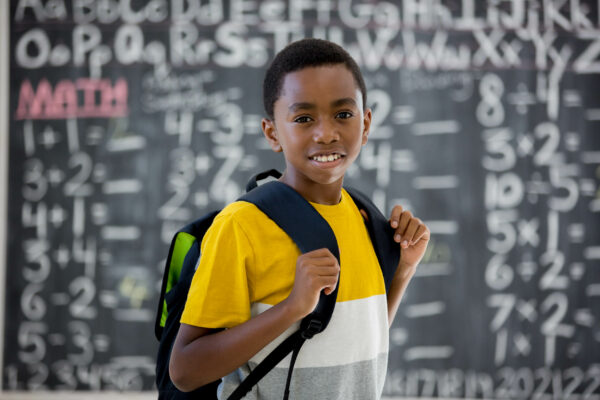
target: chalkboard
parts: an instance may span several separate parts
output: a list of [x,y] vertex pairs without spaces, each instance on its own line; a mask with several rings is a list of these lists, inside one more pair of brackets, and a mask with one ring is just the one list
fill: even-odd
[[281,156],[270,151],[260,131],[262,77],[270,59],[289,42],[306,36],[330,39],[346,47],[362,68],[375,118],[370,138],[346,181],[367,192],[386,213],[398,202],[424,220],[433,232],[430,246],[406,294],[390,333],[389,371],[383,395],[401,397],[536,398],[600,399],[600,15],[597,1],[501,0],[308,1],[193,0],[107,1],[15,0],[10,3],[10,95],[8,237],[4,333],[3,390],[153,390],[156,343],[152,328],[162,267],[172,233],[187,222],[238,197],[252,172],[284,165]]

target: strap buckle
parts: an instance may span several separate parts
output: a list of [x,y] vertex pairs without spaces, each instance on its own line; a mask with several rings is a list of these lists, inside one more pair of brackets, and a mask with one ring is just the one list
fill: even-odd
[[318,320],[312,319],[308,324],[308,325],[301,333],[301,337],[304,339],[310,339],[316,334],[322,331],[322,322]]

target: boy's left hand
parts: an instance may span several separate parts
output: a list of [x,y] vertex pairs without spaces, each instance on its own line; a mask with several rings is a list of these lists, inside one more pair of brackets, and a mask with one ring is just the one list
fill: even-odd
[[394,236],[394,240],[401,245],[401,255],[398,267],[399,273],[412,275],[415,271],[416,267],[423,257],[430,239],[430,232],[428,227],[418,218],[414,217],[410,211],[404,210],[402,206],[396,205],[393,209],[389,220],[391,227],[395,229]]

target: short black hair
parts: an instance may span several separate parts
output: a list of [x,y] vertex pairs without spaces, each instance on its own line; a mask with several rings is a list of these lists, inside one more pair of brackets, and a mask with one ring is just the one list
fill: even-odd
[[315,67],[325,65],[344,64],[353,75],[357,85],[362,93],[363,108],[366,108],[366,102],[367,92],[362,74],[357,64],[347,51],[340,46],[332,42],[325,40],[313,38],[306,38],[289,44],[276,55],[266,72],[263,84],[263,101],[266,114],[272,120],[274,117],[274,104],[280,95],[282,83],[286,74],[308,67]]

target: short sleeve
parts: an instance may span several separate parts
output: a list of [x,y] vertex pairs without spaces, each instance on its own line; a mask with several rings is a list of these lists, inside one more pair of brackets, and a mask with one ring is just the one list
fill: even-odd
[[187,300],[181,320],[182,323],[205,328],[229,328],[240,324],[250,319],[251,315],[249,282],[247,269],[253,258],[253,251],[248,238],[239,223],[235,219],[235,214],[221,213],[215,219],[213,223],[206,233],[201,245],[201,254],[198,266],[192,281]]

